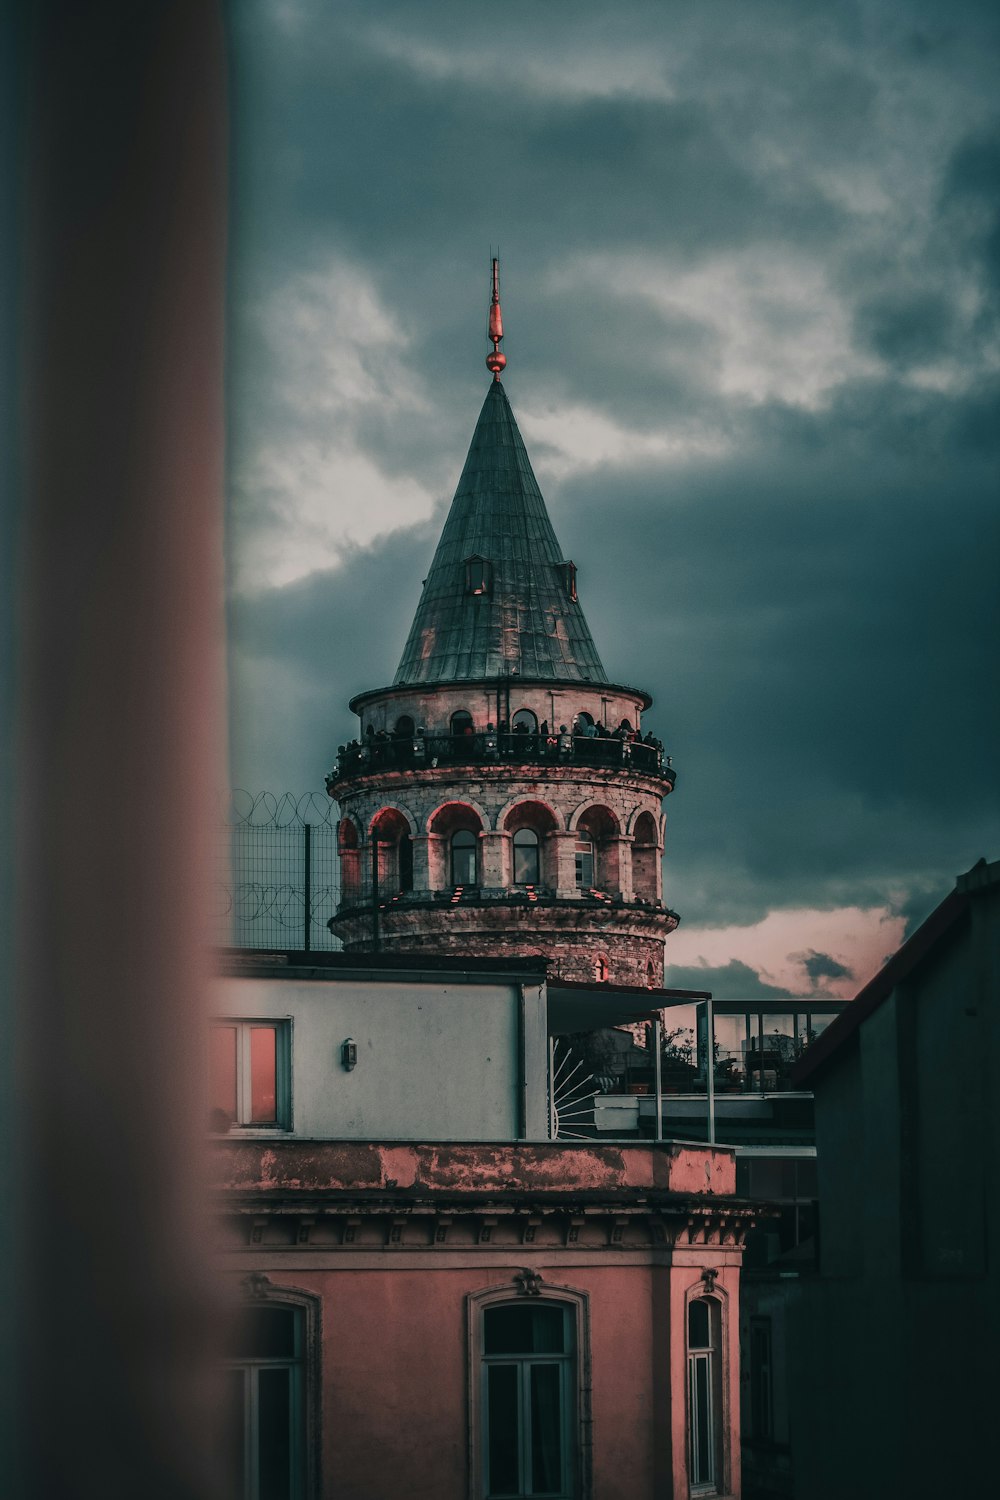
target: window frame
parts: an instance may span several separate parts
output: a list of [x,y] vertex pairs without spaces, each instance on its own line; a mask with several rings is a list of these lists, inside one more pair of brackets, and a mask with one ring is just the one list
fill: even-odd
[[[511,863],[512,885],[519,888],[536,887],[541,884],[542,862],[542,840],[537,830],[525,825],[514,830],[511,836]],[[534,864],[535,874],[533,879],[518,879],[518,849],[532,849],[534,853]],[[519,845],[518,839],[523,840]]]
[[[479,836],[470,829],[460,828],[452,832],[449,842],[449,875],[452,888],[474,888],[478,886],[479,876]],[[473,841],[471,845],[464,843],[458,847],[472,855],[472,880],[460,880],[456,878],[455,856],[457,839],[468,837]]]
[[[588,1294],[572,1287],[544,1283],[538,1274],[530,1270],[518,1272],[515,1285],[492,1286],[467,1295],[467,1325],[469,1495],[486,1500],[486,1384],[483,1374],[487,1362],[484,1350],[484,1313],[504,1303],[525,1303],[530,1306],[562,1304],[573,1340],[565,1386],[560,1387],[567,1405],[563,1415],[568,1487],[563,1492],[568,1500],[592,1500],[591,1360]],[[498,1363],[519,1356],[495,1356]],[[550,1495],[546,1500],[563,1500]]]
[[[285,1134],[292,1130],[292,1017],[233,1017],[213,1016],[210,1022],[210,1032],[222,1029],[236,1029],[236,1116],[230,1123],[225,1133],[242,1133]],[[272,1029],[275,1033],[275,1121],[256,1122],[251,1119],[252,1107],[251,1032],[255,1029]]]
[[[576,834],[574,846],[574,873],[576,889],[583,891],[594,889],[597,871],[597,845],[594,839]],[[582,879],[581,858],[590,860],[590,879],[589,883]],[[583,850],[582,845],[587,845],[588,853]]]
[[[729,1450],[729,1369],[727,1296],[723,1288],[703,1280],[687,1291],[684,1306],[684,1327],[685,1453],[689,1493],[691,1497],[709,1497],[728,1493],[731,1456]],[[701,1364],[708,1369],[707,1386],[709,1413],[709,1453],[711,1472],[708,1477],[695,1478],[697,1430],[696,1395],[696,1371]],[[708,1307],[710,1340],[707,1346],[692,1346],[690,1340],[690,1311],[693,1303],[704,1303]]]
[[493,569],[491,561],[478,553],[464,559],[465,577],[465,593],[475,597],[491,597],[493,592]]
[[[298,1451],[292,1466],[293,1487],[291,1491],[292,1500],[320,1500],[322,1493],[321,1459],[322,1455],[322,1299],[317,1295],[297,1288],[273,1285],[265,1274],[255,1271],[241,1280],[240,1308],[260,1306],[276,1309],[288,1308],[296,1312],[296,1354],[292,1360],[245,1357],[224,1359],[222,1367],[227,1370],[255,1370],[293,1365],[295,1370],[291,1384],[293,1423],[298,1426],[298,1433],[293,1435]],[[250,1431],[245,1428],[245,1495],[252,1497],[256,1488],[250,1475]]]

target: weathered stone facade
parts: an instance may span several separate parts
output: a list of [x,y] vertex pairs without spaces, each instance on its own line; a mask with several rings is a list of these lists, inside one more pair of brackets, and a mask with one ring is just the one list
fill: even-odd
[[491,388],[394,685],[356,696],[351,705],[361,720],[360,740],[342,748],[327,788],[340,804],[341,903],[330,925],[350,951],[427,952],[488,956],[498,951],[547,956],[561,978],[662,986],[665,939],[679,918],[662,903],[663,803],[676,779],[659,741],[642,734],[642,717],[652,701],[642,690],[608,683],[578,603],[575,566],[562,559],[502,387]]
[[[373,771],[332,784],[341,806],[342,903],[334,927],[350,951],[370,951],[375,941],[384,951],[434,951],[487,956],[501,946],[514,953],[549,955],[559,977],[581,979],[608,978],[636,984],[663,983],[663,939],[677,918],[663,908],[661,862],[665,822],[660,806],[667,782],[655,775],[558,763],[525,766],[506,762]],[[476,882],[456,899],[449,844],[457,829],[468,828],[476,835]],[[514,837],[522,829],[537,834],[538,879],[516,881]],[[578,880],[580,845],[592,845],[592,877],[584,887]],[[373,903],[373,841],[377,838],[378,900]]]

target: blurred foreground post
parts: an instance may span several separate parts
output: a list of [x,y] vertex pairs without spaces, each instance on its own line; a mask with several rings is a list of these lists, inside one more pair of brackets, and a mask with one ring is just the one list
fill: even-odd
[[19,1497],[175,1500],[211,1495],[212,1326],[202,1222],[200,1072],[206,961],[202,953],[213,786],[221,769],[221,572],[226,161],[225,56],[220,11],[211,1],[46,0],[30,9],[24,44],[23,321],[23,485],[19,510],[19,747],[17,773],[17,1086],[13,1135],[19,1174],[15,1407]]

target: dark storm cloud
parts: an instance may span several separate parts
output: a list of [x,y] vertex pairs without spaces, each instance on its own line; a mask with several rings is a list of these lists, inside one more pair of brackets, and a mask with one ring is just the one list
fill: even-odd
[[856,328],[859,338],[888,363],[905,366],[930,362],[943,353],[951,351],[955,322],[953,310],[947,299],[934,291],[887,293],[860,306],[856,315]]
[[805,953],[790,955],[794,960],[802,965],[809,979],[815,986],[825,979],[839,980],[854,977],[851,969],[828,954],[811,950]]
[[[520,418],[577,405],[634,435],[613,459],[542,482],[559,538],[580,567],[581,598],[608,672],[655,693],[650,723],[676,757],[679,787],[668,803],[666,895],[688,924],[752,922],[774,908],[894,903],[912,921],[925,914],[963,869],[1000,848],[996,795],[997,313],[1000,306],[1000,157],[992,85],[998,25],[992,7],[911,5],[761,5],[572,7],[505,7],[404,6],[285,7],[304,21],[281,32],[266,9],[239,7],[236,24],[232,412],[236,458],[266,430],[306,440],[318,422],[292,388],[273,388],[274,353],[255,314],[273,290],[340,257],[363,269],[400,334],[400,381],[416,385],[424,406],[373,400],[352,416],[352,437],[387,476],[413,476],[443,501],[455,485],[482,396],[485,251],[499,236],[505,254],[506,388]],[[315,787],[350,725],[348,694],[392,679],[441,516],[346,555],[339,568],[234,602],[234,777],[253,787]],[[651,59],[642,88],[601,91],[593,80],[629,46]],[[753,971],[732,965],[690,987],[776,995]],[[253,528],[271,501],[241,488],[239,526]],[[640,438],[683,439],[667,456],[639,453]],[[528,439],[537,464],[557,450]],[[700,273],[709,291],[676,291]]]
[[777,999],[789,997],[792,992],[766,983],[752,967],[736,959],[723,966],[680,966],[669,963],[669,949],[666,983],[670,988],[708,991],[715,999]]

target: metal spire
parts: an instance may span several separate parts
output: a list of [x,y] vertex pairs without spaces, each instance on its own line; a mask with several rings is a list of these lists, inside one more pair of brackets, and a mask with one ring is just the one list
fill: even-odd
[[492,372],[494,381],[499,382],[501,372],[507,364],[505,355],[498,348],[503,336],[502,316],[499,297],[499,287],[498,258],[492,258],[492,276],[491,299],[488,328],[488,336],[494,347],[485,359],[486,366]]

